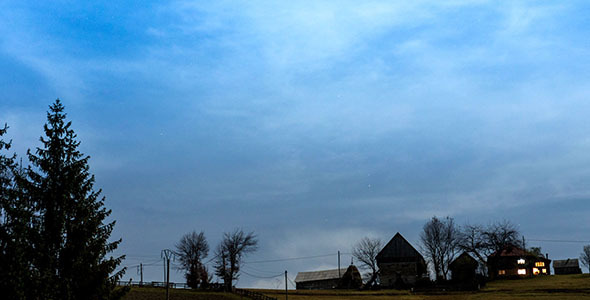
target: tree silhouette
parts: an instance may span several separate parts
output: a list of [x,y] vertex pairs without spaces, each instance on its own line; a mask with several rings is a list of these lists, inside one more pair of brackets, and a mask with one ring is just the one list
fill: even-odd
[[32,166],[26,171],[32,184],[31,192],[40,216],[34,226],[41,236],[34,243],[39,252],[34,264],[40,275],[41,283],[37,292],[41,299],[117,299],[122,297],[124,290],[115,290],[117,280],[123,275],[124,269],[114,272],[124,257],[113,258],[107,255],[118,247],[121,240],[109,241],[115,222],[104,222],[111,212],[104,207],[104,197],[100,196],[102,190],[94,190],[95,177],[89,173],[89,157],[81,153],[78,148],[80,143],[71,127],[71,122],[66,122],[63,103],[58,99],[50,107],[44,127],[45,136],[40,138],[42,146],[37,148],[34,154],[29,150],[28,156]]
[[176,245],[176,252],[179,257],[182,267],[185,271],[185,276],[188,286],[192,288],[196,288],[200,286],[206,286],[209,282],[209,276],[206,268],[204,265],[202,260],[207,257],[209,250],[209,246],[205,237],[204,232],[197,233],[196,230],[192,232],[184,235]]

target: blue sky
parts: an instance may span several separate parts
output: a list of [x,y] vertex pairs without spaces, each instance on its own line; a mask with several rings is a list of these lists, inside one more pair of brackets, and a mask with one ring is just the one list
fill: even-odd
[[[161,249],[171,248],[185,232],[204,230],[211,244],[216,245],[222,233],[240,227],[259,234],[260,249],[248,261],[335,253],[333,257],[246,266],[244,270],[258,277],[267,277],[287,270],[292,273],[336,266],[336,251],[349,253],[352,243],[367,235],[389,240],[398,230],[416,245],[422,225],[433,215],[454,217],[459,223],[485,223],[508,218],[530,239],[588,240],[590,205],[590,129],[588,96],[590,92],[590,6],[582,1],[511,1],[500,3],[493,1],[292,1],[204,1],[50,2],[2,1],[0,9],[0,122],[7,122],[18,154],[37,146],[48,105],[56,98],[62,99],[82,143],[82,150],[91,156],[91,167],[118,224],[112,236],[124,238],[118,253],[129,254],[125,265],[157,261]],[[531,242],[555,258],[578,257],[583,244]],[[239,286],[275,287],[281,285],[279,280],[242,275]],[[161,280],[162,266],[146,266],[146,280]],[[138,279],[133,268],[124,277]],[[173,280],[182,281],[182,273],[174,272]]]

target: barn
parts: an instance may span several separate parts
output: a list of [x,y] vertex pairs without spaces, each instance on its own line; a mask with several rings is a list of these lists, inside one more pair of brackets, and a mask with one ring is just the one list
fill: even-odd
[[422,255],[398,232],[385,246],[376,256],[377,264],[379,268],[381,285],[384,287],[395,288],[403,288],[415,285],[418,279],[423,277],[426,273],[426,264]]
[[519,247],[512,245],[508,245],[501,250],[495,252],[488,257],[488,271],[490,279],[501,278],[514,278],[531,277],[541,275],[550,275],[550,267],[551,260],[542,256],[538,256]]
[[581,274],[582,272],[581,267],[580,269],[578,259],[574,258],[575,259],[558,260],[554,260],[553,265],[554,271],[556,275],[575,274]]
[[333,289],[337,287],[340,279],[340,276],[346,272],[346,269],[340,269],[340,273],[338,269],[332,269],[330,270],[325,270],[306,272],[299,272],[295,278],[296,288],[298,290],[328,289]]

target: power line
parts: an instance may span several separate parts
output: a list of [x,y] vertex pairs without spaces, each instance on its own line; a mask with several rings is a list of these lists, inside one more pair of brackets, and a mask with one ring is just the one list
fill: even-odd
[[546,242],[563,243],[590,243],[590,241],[574,240],[560,240],[542,239],[528,239],[528,241],[542,242]]
[[277,262],[288,261],[297,260],[308,259],[326,257],[333,256],[336,254],[324,254],[326,255],[321,255],[302,257],[286,258],[267,260],[256,261],[246,262],[243,263],[247,264],[264,263]]
[[291,284],[296,290],[296,283],[288,277],[287,278],[289,282],[290,284],[291,282]]
[[247,274],[246,275],[254,278],[263,279],[269,279],[276,278],[280,276],[284,276],[284,273],[281,273],[277,275],[271,276],[259,276],[251,274],[243,270],[241,270],[241,273]]

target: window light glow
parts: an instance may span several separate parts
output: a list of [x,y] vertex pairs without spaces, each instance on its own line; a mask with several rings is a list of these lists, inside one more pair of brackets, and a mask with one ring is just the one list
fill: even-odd
[[505,275],[506,274],[506,270],[499,270],[498,273],[498,275]]
[[540,273],[539,269],[537,268],[533,268],[533,274],[535,275],[539,275]]
[[526,269],[518,269],[518,275],[525,275],[527,274]]
[[543,262],[536,262],[535,265],[537,267],[544,267],[545,265],[545,263]]
[[526,259],[521,259],[523,258],[520,259],[517,261],[519,265],[524,265],[526,261],[524,260]]
[[547,274],[547,269],[543,268],[542,271],[543,274]]

